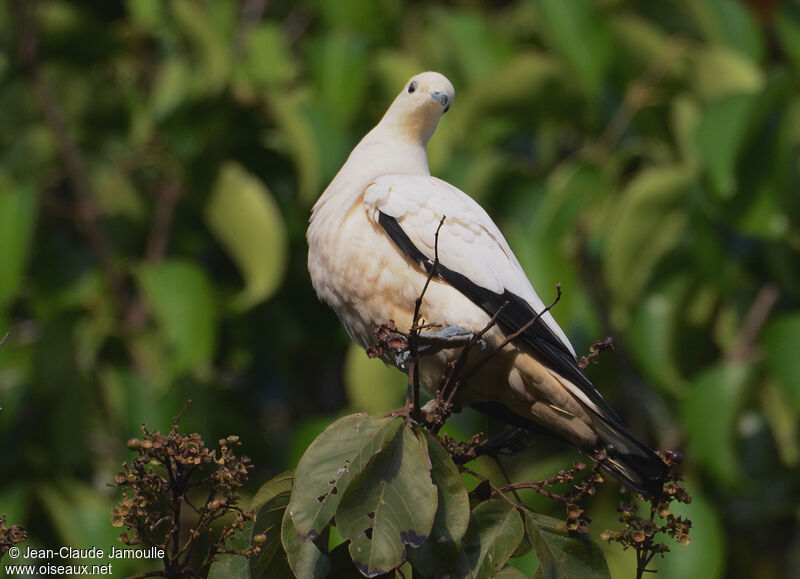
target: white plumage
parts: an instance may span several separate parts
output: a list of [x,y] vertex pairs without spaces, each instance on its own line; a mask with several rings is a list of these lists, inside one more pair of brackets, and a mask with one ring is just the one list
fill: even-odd
[[[425,148],[440,118],[454,100],[454,88],[440,73],[428,72],[412,77],[376,127],[363,138],[313,208],[307,236],[309,244],[308,267],[316,294],[333,308],[353,339],[365,348],[375,343],[374,327],[393,319],[401,331],[409,331],[415,302],[425,283],[434,256],[437,227],[445,216],[438,238],[439,266],[420,308],[425,322],[477,332],[500,310],[498,324],[483,337],[494,346],[546,309],[497,226],[471,197],[449,184],[430,175]],[[630,434],[576,365],[574,348],[548,311],[536,323],[479,371],[459,395],[461,405],[473,405],[496,415],[500,408],[517,423],[542,425],[591,454],[603,449],[609,457],[607,469],[633,489],[645,493],[657,493],[666,471],[664,464],[649,448]],[[434,392],[448,363],[459,354],[452,348],[420,359],[420,373],[422,386]],[[484,354],[476,350],[470,355],[476,359]]]

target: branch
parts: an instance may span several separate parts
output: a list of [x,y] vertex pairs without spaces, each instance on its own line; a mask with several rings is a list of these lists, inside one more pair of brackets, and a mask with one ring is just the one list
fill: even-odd
[[730,361],[742,361],[752,356],[755,342],[766,324],[772,311],[779,301],[780,295],[780,289],[774,284],[767,284],[761,287],[745,317],[740,330],[736,345],[732,350],[728,357]]
[[421,316],[420,312],[422,303],[432,279],[437,272],[439,263],[438,243],[440,231],[447,216],[442,216],[435,233],[434,244],[434,259],[423,287],[420,294],[416,299],[412,322],[408,337],[408,343],[410,355],[409,368],[409,386],[410,396],[407,394],[407,403],[409,407],[409,416],[417,422],[423,421],[420,405],[419,396],[420,391],[418,362],[419,358],[418,347],[418,340],[419,334],[423,327],[420,323]]

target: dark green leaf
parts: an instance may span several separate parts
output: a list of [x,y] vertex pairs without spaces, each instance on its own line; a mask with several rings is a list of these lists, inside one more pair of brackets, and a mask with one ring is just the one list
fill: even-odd
[[336,512],[336,525],[341,535],[350,540],[349,550],[354,562],[364,576],[373,577],[387,572],[401,565],[405,559],[405,546],[418,547],[425,542],[430,534],[437,508],[437,490],[431,480],[431,462],[428,456],[426,440],[421,430],[410,424],[406,424],[348,486]]
[[423,570],[427,573],[433,574],[444,573],[453,565],[462,538],[467,530],[470,516],[469,499],[460,473],[449,454],[429,432],[425,430],[428,453],[430,458],[432,479],[437,488],[438,496],[438,508],[428,540],[420,547],[408,549],[408,559],[415,569]]
[[28,255],[38,208],[37,196],[33,188],[21,186],[7,178],[4,174],[0,174],[0,249],[0,298],[0,309],[16,296],[23,279],[23,274]]
[[567,531],[564,521],[529,511],[525,511],[525,528],[529,538],[539,558],[541,566],[537,574],[546,579],[569,579],[574,577],[602,579],[610,579],[610,573],[601,549],[587,534]]
[[197,264],[187,261],[174,260],[156,264],[143,264],[138,271],[138,279],[144,294],[159,324],[169,350],[171,369],[177,374],[196,367],[210,359],[215,349],[215,333],[214,329],[216,310],[210,282],[204,271]]
[[494,498],[479,504],[472,512],[468,530],[462,542],[462,550],[459,554],[455,571],[458,576],[468,576],[480,579],[494,577],[496,573],[502,569],[523,538],[524,530],[522,519],[513,505],[501,498]]
[[356,414],[339,419],[319,435],[309,447],[301,459],[295,472],[295,481],[288,509],[298,534],[305,542],[317,538],[333,516],[346,489],[354,477],[364,469],[375,454],[379,453],[389,439],[400,429],[404,421],[393,418],[374,418],[365,414]]
[[261,551],[249,559],[249,572],[251,577],[282,577],[291,575],[286,553],[281,541],[281,529],[293,482],[293,474],[290,470],[278,475],[260,487],[251,502],[250,510],[256,517],[252,530],[251,536],[265,534],[265,540],[261,547]]
[[604,251],[604,271],[615,298],[621,322],[626,320],[625,308],[635,303],[650,277],[652,270],[661,258],[679,242],[687,223],[684,204],[694,180],[694,173],[690,168],[679,166],[665,166],[641,172],[625,189],[606,221],[609,230],[607,246]]
[[[328,575],[331,565],[329,558],[324,555],[315,542],[305,542],[300,539],[287,508],[284,512],[281,528],[281,541],[286,554],[287,560],[293,574],[299,579],[319,579]],[[265,579],[272,578],[277,571],[274,566],[264,570]],[[319,539],[324,539],[328,536],[324,532]]]
[[704,162],[717,192],[723,197],[730,198],[736,193],[735,166],[738,154],[742,146],[756,101],[756,96],[739,93],[708,105],[702,114],[696,128],[695,137],[696,149]]
[[[250,569],[247,557],[231,553],[218,554],[215,561],[209,568],[208,579],[250,579]],[[248,550],[250,546],[253,525],[252,521],[247,521],[244,527],[240,529],[229,538],[224,547],[227,550],[235,550],[241,552]]]
[[542,34],[561,55],[572,70],[574,81],[583,87],[587,94],[593,96],[599,93],[603,85],[611,54],[604,21],[598,18],[593,5],[586,0],[574,0],[570,2],[564,2],[560,0],[538,0],[537,5],[541,18],[540,29]]

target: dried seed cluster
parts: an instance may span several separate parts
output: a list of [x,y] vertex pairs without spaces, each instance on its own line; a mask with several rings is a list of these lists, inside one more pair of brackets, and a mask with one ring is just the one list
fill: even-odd
[[[637,556],[637,573],[640,578],[656,554],[663,555],[671,550],[666,544],[655,542],[659,534],[664,534],[674,539],[678,545],[690,545],[691,521],[683,517],[674,515],[669,508],[673,501],[684,503],[691,503],[691,496],[679,481],[683,479],[677,469],[682,459],[679,454],[669,451],[658,451],[661,457],[670,468],[669,483],[665,485],[661,495],[650,501],[650,510],[649,517],[638,516],[639,505],[631,503],[622,503],[617,509],[620,514],[619,521],[625,525],[622,530],[605,530],[601,535],[602,540],[620,543],[624,549],[633,548]],[[660,523],[656,520],[656,514],[664,522]]]
[[[254,517],[238,508],[239,495],[237,491],[246,481],[253,464],[247,456],[238,457],[235,451],[241,445],[238,435],[219,440],[219,451],[208,449],[199,434],[180,434],[179,429],[180,415],[174,419],[172,428],[167,435],[142,425],[143,437],[129,440],[127,447],[140,455],[129,463],[123,463],[123,470],[116,475],[112,486],[122,487],[123,497],[111,513],[112,525],[129,529],[120,535],[120,541],[128,545],[142,545],[164,549],[165,576],[175,577],[195,574],[212,563],[217,553],[225,553],[225,542]],[[256,546],[246,552],[235,552],[248,557],[260,548]],[[221,525],[215,522],[224,518]]]
[[18,543],[24,542],[27,538],[27,532],[22,526],[16,525],[6,526],[6,515],[0,515],[0,560],[4,556],[11,547]]

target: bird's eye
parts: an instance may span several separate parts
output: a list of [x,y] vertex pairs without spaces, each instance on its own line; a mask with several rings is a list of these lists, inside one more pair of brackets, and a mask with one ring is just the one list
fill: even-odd
[[417,83],[416,81],[412,81],[409,86],[408,89],[408,93],[414,93],[417,87]]

